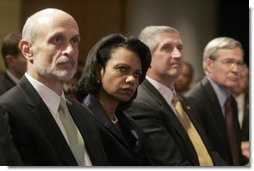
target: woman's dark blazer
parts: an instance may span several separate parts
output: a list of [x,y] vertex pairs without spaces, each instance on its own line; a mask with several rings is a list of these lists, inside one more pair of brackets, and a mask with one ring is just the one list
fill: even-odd
[[89,94],[85,98],[83,102],[91,111],[96,120],[101,133],[102,138],[104,147],[109,161],[113,166],[134,166],[151,165],[150,160],[148,159],[144,150],[143,141],[143,133],[142,131],[133,120],[121,112],[116,113],[117,119],[118,117],[118,122],[121,127],[122,135],[121,135],[111,121],[98,101],[93,95]]

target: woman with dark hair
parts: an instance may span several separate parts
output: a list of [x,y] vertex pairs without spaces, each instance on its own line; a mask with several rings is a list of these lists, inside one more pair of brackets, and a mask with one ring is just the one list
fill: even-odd
[[139,128],[133,120],[122,112],[123,106],[129,102],[135,95],[138,86],[144,79],[151,62],[151,56],[149,48],[139,40],[137,38],[129,37],[127,38],[120,34],[112,34],[103,38],[98,42],[94,46],[90,51],[87,57],[85,66],[81,77],[76,87],[76,95],[79,101],[88,106],[96,120],[101,132],[104,146],[109,161],[115,166],[128,166],[151,165],[151,161],[147,158],[143,143],[143,133],[141,128]]

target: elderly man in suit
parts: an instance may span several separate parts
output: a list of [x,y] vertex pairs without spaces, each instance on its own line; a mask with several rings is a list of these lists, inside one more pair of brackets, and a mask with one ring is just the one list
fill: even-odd
[[87,109],[79,103],[67,98],[64,94],[63,90],[64,82],[72,78],[76,70],[79,52],[78,48],[80,40],[79,29],[75,19],[67,13],[58,9],[49,8],[39,11],[28,18],[23,28],[22,39],[18,45],[27,61],[27,71],[16,87],[1,96],[0,100],[0,104],[7,112],[10,118],[10,122],[11,130],[15,144],[23,160],[25,165],[36,166],[84,166],[107,165],[108,163],[100,138],[99,131],[96,126],[95,121]]
[[201,118],[202,123],[209,138],[213,145],[223,158],[230,165],[241,165],[246,164],[241,152],[241,134],[237,114],[237,108],[235,100],[230,94],[230,88],[237,86],[239,82],[241,70],[243,69],[244,63],[244,54],[240,42],[230,37],[219,37],[210,41],[206,46],[204,50],[203,61],[203,68],[206,76],[198,83],[196,87],[189,91],[186,95],[187,98],[190,102],[198,111],[197,115]]
[[175,94],[174,85],[175,82],[182,72],[184,60],[183,59],[183,44],[179,32],[174,28],[167,26],[148,26],[142,30],[139,37],[150,49],[152,56],[152,61],[145,80],[138,88],[137,95],[125,112],[133,118],[143,129],[145,136],[145,140],[144,141],[147,152],[155,165],[182,166],[186,165],[193,166],[205,166],[222,165],[226,164],[220,157],[210,144],[203,130],[194,116],[195,111],[187,104],[184,98],[179,97]]

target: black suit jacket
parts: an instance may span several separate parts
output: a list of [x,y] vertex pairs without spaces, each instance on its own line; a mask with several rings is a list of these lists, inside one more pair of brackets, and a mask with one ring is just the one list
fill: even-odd
[[[49,110],[37,92],[26,78],[24,76],[18,85],[0,97],[0,105],[9,113],[11,130],[15,144],[23,160],[25,165],[38,166],[76,166],[77,163],[64,137]],[[85,145],[93,165],[108,165],[108,164],[101,141],[99,130],[97,129],[95,121],[87,109],[78,102],[68,100],[67,105],[75,123],[80,131],[85,143]]]
[[0,78],[0,95],[1,95],[3,94],[16,85],[7,74],[5,71],[4,75]]
[[[132,102],[129,107],[125,112],[129,115],[133,117],[142,128],[145,134],[145,146],[150,157],[155,164],[156,165],[183,166],[186,165],[198,166],[199,164],[198,157],[189,137],[173,111],[158,91],[149,81],[145,79],[143,83],[139,86],[136,98]],[[202,129],[199,125],[192,113],[194,112],[190,106],[181,98],[181,102],[182,102],[186,112],[194,125],[201,136],[209,152],[215,165],[224,165],[224,162],[216,152],[215,153],[207,140]]]
[[120,111],[117,112],[116,115],[118,119],[118,122],[122,130],[122,136],[117,129],[113,124],[98,101],[94,96],[89,94],[84,100],[84,104],[88,106],[88,107],[92,112],[96,120],[102,136],[104,146],[108,159],[113,166],[133,166],[152,165],[148,159],[144,150],[143,138],[143,133],[141,128],[130,118]]
[[21,158],[13,142],[12,136],[11,134],[10,127],[8,121],[8,116],[6,112],[0,107],[0,165],[3,166],[18,166],[23,165]]
[[[201,82],[197,84],[197,86],[188,92],[185,96],[189,101],[197,110],[197,117],[200,117],[203,125],[208,136],[213,145],[223,158],[229,165],[233,165],[229,142],[228,139],[226,125],[222,110],[219,103],[217,96],[209,80],[205,77]],[[238,151],[242,165],[244,163],[241,152],[240,143],[241,139],[241,135],[240,128],[238,120],[237,107],[236,102],[232,96],[231,105],[233,108],[233,124],[236,131],[237,140],[238,146]]]

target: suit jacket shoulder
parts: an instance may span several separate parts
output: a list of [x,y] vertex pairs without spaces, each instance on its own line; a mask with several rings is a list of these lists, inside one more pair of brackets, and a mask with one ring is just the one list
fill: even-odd
[[19,154],[14,144],[11,133],[10,128],[8,121],[8,116],[5,110],[3,110],[0,106],[0,165],[3,166],[22,166],[23,164],[23,163]]
[[4,75],[0,78],[0,95],[1,95],[3,94],[16,85],[7,74],[5,71]]

